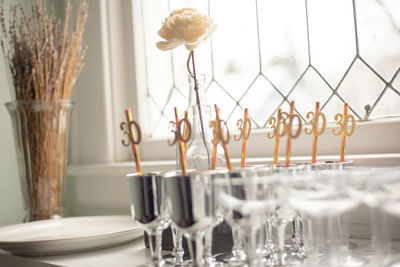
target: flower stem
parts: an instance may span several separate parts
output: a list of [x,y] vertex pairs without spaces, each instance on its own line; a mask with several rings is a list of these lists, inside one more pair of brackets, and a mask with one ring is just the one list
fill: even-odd
[[189,59],[191,58],[192,60],[193,78],[194,82],[194,88],[196,95],[196,103],[198,107],[199,113],[200,123],[201,127],[202,139],[206,150],[208,162],[208,169],[210,169],[210,159],[209,150],[205,139],[205,135],[202,116],[200,99],[198,89],[199,91],[198,84],[196,74],[195,65],[194,52],[193,50],[190,52]]

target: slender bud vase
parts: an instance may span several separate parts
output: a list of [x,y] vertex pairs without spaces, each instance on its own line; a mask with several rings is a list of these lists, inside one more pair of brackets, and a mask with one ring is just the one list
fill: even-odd
[[[189,119],[191,123],[192,133],[188,146],[187,153],[187,166],[189,169],[206,170],[211,170],[211,164],[213,148],[212,139],[213,137],[210,125],[211,111],[211,107],[206,104],[205,91],[205,75],[198,75],[198,88],[199,92],[200,106],[197,104],[193,78],[189,75],[189,105],[188,109],[189,113]],[[217,158],[216,167],[222,167],[225,165],[224,155],[222,146],[218,143],[217,150]],[[203,136],[203,131],[204,133],[204,139]]]

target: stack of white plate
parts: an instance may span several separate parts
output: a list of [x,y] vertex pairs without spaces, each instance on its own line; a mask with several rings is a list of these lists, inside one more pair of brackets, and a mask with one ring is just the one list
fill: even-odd
[[131,216],[91,216],[89,217],[74,217],[32,222],[4,227],[0,228],[0,248],[15,255],[35,256],[44,255],[55,255],[80,252],[114,246],[129,242],[143,235],[143,231],[137,227]]

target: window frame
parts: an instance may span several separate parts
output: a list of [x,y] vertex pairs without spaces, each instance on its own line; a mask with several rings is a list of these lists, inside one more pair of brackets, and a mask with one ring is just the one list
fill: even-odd
[[[85,35],[90,36],[85,41],[93,42],[93,37],[100,45],[94,48],[89,43],[90,49],[94,49],[91,59],[97,56],[99,61],[86,60],[86,64],[89,71],[84,71],[78,81],[75,97],[77,106],[73,116],[71,146],[71,161],[72,165],[97,164],[108,164],[120,162],[127,162],[132,160],[132,154],[130,149],[122,146],[121,141],[123,136],[118,124],[125,120],[124,109],[129,106],[142,128],[147,129],[147,120],[145,110],[146,101],[144,92],[146,91],[145,68],[142,67],[145,63],[143,42],[136,42],[134,37],[143,35],[141,22],[135,24],[134,17],[140,15],[139,1],[109,0],[91,1],[91,13]],[[348,155],[358,155],[395,154],[400,152],[400,144],[397,140],[396,133],[400,132],[400,117],[395,117],[362,122],[358,121],[356,130],[354,135],[348,138],[346,150]],[[166,139],[155,139],[144,136],[140,148],[141,160],[146,161],[174,161],[176,157],[176,149],[167,145]],[[268,129],[254,129],[247,145],[247,157],[254,160],[272,158],[274,141],[266,137]],[[336,125],[329,123],[325,132],[319,139],[318,148],[318,156],[338,158],[340,149],[340,137],[334,136],[331,132]],[[307,157],[311,155],[311,137],[303,132],[298,139],[293,141],[292,150],[293,157]],[[234,159],[240,158],[241,147],[240,142],[231,141],[230,146],[231,154]],[[280,157],[285,155],[286,139],[282,138],[280,149]],[[102,77],[101,82],[96,86],[91,86],[93,82],[93,77]],[[236,129],[231,129],[233,135]]]

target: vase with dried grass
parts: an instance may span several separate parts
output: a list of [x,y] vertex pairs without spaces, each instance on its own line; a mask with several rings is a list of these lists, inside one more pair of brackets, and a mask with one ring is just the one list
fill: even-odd
[[69,30],[72,6],[67,0],[65,19],[63,23],[55,18],[54,10],[48,12],[45,1],[41,0],[32,1],[32,7],[30,17],[20,5],[10,5],[10,21],[6,24],[4,9],[4,3],[1,2],[0,10],[1,44],[5,61],[9,65],[7,69],[11,94],[13,101],[5,104],[11,117],[18,161],[22,192],[25,200],[26,217],[24,221],[30,221],[62,217],[65,191],[68,150],[69,123],[73,104],[71,100],[71,91],[83,66],[83,60],[86,49],[82,42],[84,27],[87,16],[87,3],[81,0],[72,32]]

